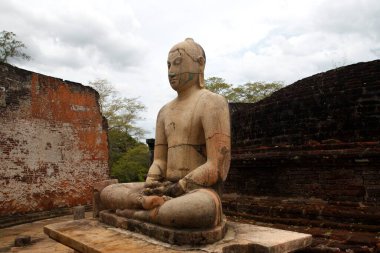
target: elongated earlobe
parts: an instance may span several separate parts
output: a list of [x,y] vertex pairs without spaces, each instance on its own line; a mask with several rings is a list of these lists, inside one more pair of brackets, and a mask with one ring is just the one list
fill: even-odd
[[205,62],[205,58],[201,56],[200,55],[197,59],[197,61],[199,65],[199,84],[200,88],[204,88],[205,87],[204,80],[204,74]]
[[204,76],[203,73],[199,73],[199,86],[200,88],[204,88],[205,86]]

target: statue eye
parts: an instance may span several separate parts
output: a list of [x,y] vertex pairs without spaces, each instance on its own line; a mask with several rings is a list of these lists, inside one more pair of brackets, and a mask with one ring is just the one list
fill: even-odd
[[168,69],[169,68],[171,67],[171,63],[169,62],[167,62]]
[[182,60],[182,57],[178,57],[174,60],[174,64],[179,65],[177,64],[181,64]]

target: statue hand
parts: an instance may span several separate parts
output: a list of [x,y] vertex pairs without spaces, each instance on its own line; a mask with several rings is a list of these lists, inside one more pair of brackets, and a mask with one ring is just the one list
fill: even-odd
[[147,180],[144,186],[146,188],[156,188],[162,186],[167,186],[173,183],[169,181],[163,181],[163,182],[155,180],[149,180],[148,182]]
[[185,193],[185,192],[179,183],[178,182],[167,186],[164,190],[163,194],[172,197],[177,197]]
[[146,182],[143,190],[143,194],[146,195],[156,195],[160,196],[164,195],[165,190],[168,186],[172,184],[172,182],[168,181],[161,182],[157,181],[149,181],[151,182]]

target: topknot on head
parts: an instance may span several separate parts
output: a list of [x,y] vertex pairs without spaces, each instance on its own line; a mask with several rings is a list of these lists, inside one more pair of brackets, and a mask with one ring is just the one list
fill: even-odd
[[173,52],[177,50],[183,50],[187,55],[193,59],[193,61],[198,61],[199,57],[203,57],[204,58],[204,62],[206,62],[206,56],[204,51],[202,47],[191,38],[186,38],[184,41],[177,44],[169,51],[172,52]]

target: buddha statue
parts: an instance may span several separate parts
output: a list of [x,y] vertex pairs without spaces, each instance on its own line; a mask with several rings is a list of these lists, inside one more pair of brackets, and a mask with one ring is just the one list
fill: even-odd
[[188,38],[172,47],[169,52],[167,62],[169,83],[177,93],[177,97],[162,107],[158,114],[156,125],[154,157],[145,182],[137,183],[120,183],[108,185],[100,191],[100,201],[103,209],[112,210],[116,215],[127,218],[155,224],[166,227],[182,229],[208,229],[220,225],[223,216],[220,197],[222,185],[228,174],[230,162],[230,125],[228,104],[225,98],[220,95],[211,92],[205,88],[204,73],[206,58],[203,48],[192,39]]

